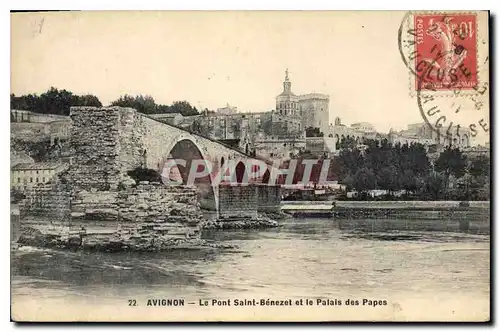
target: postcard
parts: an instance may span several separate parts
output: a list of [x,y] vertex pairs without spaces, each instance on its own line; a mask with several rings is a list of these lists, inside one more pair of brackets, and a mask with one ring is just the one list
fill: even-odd
[[490,321],[490,216],[491,208],[489,15],[488,11],[80,11],[11,13],[10,197],[11,261],[11,320],[17,322],[484,322]]

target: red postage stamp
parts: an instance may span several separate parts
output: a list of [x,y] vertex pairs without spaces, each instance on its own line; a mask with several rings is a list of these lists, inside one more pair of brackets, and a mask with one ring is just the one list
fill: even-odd
[[476,88],[478,84],[477,65],[477,43],[476,15],[470,14],[419,14],[414,16],[415,38],[416,55],[415,60],[416,81],[415,88],[423,90],[467,90]]

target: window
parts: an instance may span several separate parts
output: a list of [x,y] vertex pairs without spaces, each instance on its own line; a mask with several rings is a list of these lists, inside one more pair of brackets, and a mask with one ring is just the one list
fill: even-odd
[[39,179],[40,178],[36,177],[36,181],[38,184],[39,180]]
[[30,177],[30,181],[32,184],[33,180],[33,179],[34,178]]
[[42,180],[43,182],[47,181],[45,179],[47,178],[43,177]]
[[20,183],[21,182],[21,178],[17,178],[17,182]]

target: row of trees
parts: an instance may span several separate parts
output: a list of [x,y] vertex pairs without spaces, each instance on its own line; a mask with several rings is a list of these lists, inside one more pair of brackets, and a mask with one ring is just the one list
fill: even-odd
[[354,189],[362,193],[374,189],[381,189],[386,190],[390,193],[399,190],[404,190],[409,193],[425,196],[434,199],[443,198],[450,193],[449,187],[452,179],[456,182],[454,195],[461,193],[466,196],[475,195],[487,185],[489,177],[489,157],[481,156],[469,163],[466,157],[459,149],[449,147],[442,152],[432,166],[429,160],[424,146],[420,144],[397,144],[393,146],[385,140],[381,141],[368,140],[363,143],[368,147],[364,150],[354,149],[341,150],[337,165],[340,183],[346,185],[348,189]]
[[66,90],[59,90],[53,87],[51,87],[48,91],[41,94],[42,95],[32,94],[19,96],[15,96],[15,94],[10,94],[10,99],[11,109],[26,110],[44,114],[69,115],[71,105],[72,106],[92,106],[99,107],[103,106],[98,97],[90,94],[84,95],[78,95]]
[[193,107],[189,102],[185,101],[176,101],[171,105],[157,104],[152,96],[146,95],[141,95],[133,96],[129,95],[125,95],[110,103],[111,106],[131,107],[142,113],[147,114],[179,113],[185,116],[199,115],[200,114],[196,107]]
[[324,134],[325,133],[321,132],[320,128],[316,127],[307,127],[305,131],[306,133],[306,137],[324,137]]
[[[69,115],[71,106],[90,106],[99,107],[103,106],[100,100],[95,96],[90,94],[84,95],[77,95],[68,90],[51,87],[48,91],[41,94],[42,95],[32,94],[17,96],[11,93],[10,97],[11,109],[26,110],[32,111],[37,113],[46,114]],[[131,107],[137,109],[139,112],[147,114],[170,113],[179,113],[185,116],[197,115],[201,113],[186,101],[175,101],[172,105],[156,104],[154,98],[148,95],[139,95],[135,96],[125,95],[110,103],[111,106]]]

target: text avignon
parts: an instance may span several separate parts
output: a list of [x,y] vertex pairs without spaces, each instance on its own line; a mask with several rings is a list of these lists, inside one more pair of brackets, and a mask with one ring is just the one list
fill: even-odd
[[147,306],[183,306],[186,304],[185,303],[184,299],[148,299],[147,302]]

